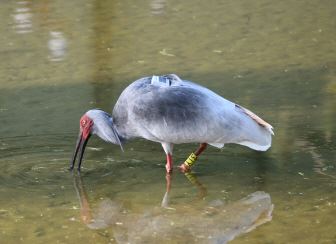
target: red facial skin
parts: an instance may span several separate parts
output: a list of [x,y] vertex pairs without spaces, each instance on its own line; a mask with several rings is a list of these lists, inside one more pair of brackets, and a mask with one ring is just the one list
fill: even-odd
[[93,126],[93,122],[92,119],[91,119],[85,114],[81,117],[80,122],[80,129],[82,133],[82,137],[85,141],[87,139],[91,132],[92,126]]

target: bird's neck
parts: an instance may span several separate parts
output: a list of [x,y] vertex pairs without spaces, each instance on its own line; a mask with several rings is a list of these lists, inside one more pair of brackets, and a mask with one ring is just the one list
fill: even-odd
[[99,110],[93,113],[88,115],[95,116],[94,121],[93,134],[95,134],[99,137],[105,141],[115,144],[120,145],[120,146],[122,150],[122,137],[118,131],[118,127],[115,124],[111,115],[103,111]]

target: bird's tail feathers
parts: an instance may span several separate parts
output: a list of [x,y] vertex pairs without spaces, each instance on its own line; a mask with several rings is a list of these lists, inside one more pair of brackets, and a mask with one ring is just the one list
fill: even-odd
[[269,144],[265,145],[261,145],[248,141],[241,141],[243,142],[239,142],[238,144],[249,147],[250,148],[257,151],[264,151],[268,150],[271,146],[271,141]]
[[255,150],[261,151],[265,151],[271,147],[272,137],[274,135],[273,128],[271,125],[249,110],[236,104],[235,106],[239,111],[243,113],[249,117],[260,126],[260,130],[257,129],[252,131],[248,131],[251,132],[247,134],[251,135],[245,140],[239,142],[237,143],[248,147]]

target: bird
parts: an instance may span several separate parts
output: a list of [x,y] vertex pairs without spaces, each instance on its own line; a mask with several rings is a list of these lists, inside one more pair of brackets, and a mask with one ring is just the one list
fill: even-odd
[[271,147],[273,133],[273,127],[251,111],[237,104],[226,99],[207,88],[191,81],[183,80],[175,74],[168,74],[159,76],[155,75],[141,78],[133,82],[124,89],[118,99],[111,114],[99,109],[89,109],[79,120],[79,133],[75,149],[70,165],[70,170],[74,169],[77,156],[79,153],[78,171],[80,171],[86,145],[91,136],[95,135],[107,142],[119,145],[122,151],[124,143],[130,139],[141,138],[161,144],[166,156],[166,171],[169,175],[173,170],[173,148],[175,144],[190,143],[199,143],[199,147],[179,166],[180,172],[189,172],[201,153],[210,145],[219,148],[223,148],[225,144],[233,143],[245,146],[258,151],[265,151]]

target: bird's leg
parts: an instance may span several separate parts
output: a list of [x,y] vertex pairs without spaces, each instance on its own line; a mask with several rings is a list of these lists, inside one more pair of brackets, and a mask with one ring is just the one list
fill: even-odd
[[201,143],[198,149],[196,150],[195,155],[198,156],[207,148],[207,143]]
[[172,172],[173,168],[173,163],[172,156],[169,152],[166,156],[166,167],[165,165],[167,173],[170,174]]
[[162,142],[164,143],[161,143],[164,150],[166,154],[166,167],[165,165],[167,173],[172,173],[173,167],[173,161],[172,156],[173,148],[173,144],[169,143],[168,143]]
[[180,170],[184,173],[189,172],[191,168],[196,161],[198,157],[207,147],[207,143],[201,143],[199,147],[195,152],[191,153],[191,155],[186,159],[184,163],[179,166]]

